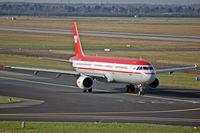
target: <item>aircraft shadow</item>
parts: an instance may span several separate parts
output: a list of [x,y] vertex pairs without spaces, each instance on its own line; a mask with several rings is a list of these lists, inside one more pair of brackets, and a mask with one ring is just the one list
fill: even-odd
[[171,89],[167,88],[160,88],[159,90],[159,88],[154,90],[150,90],[146,93],[148,94],[160,96],[168,96],[173,97],[188,98],[200,98],[200,90],[188,89],[184,89],[178,88],[180,89],[175,88]]
[[[163,96],[172,97],[189,98],[200,98],[200,90],[190,89],[174,88],[170,88],[166,87],[164,88],[160,88],[152,90],[145,90],[145,94],[147,94],[148,96],[148,94],[156,96]],[[113,88],[112,90],[107,92],[97,91],[91,92],[94,94],[112,94],[127,93],[124,88]],[[138,89],[137,88],[134,94],[137,94],[138,93]]]
[[[200,98],[200,90],[190,89],[174,88],[170,88],[166,87],[164,88],[160,88],[152,90],[145,90],[145,94],[147,95],[149,94],[155,96],[159,96],[172,97],[189,98]],[[107,91],[103,91],[93,90],[93,92],[91,93],[88,92],[84,93],[80,90],[68,91],[59,91],[60,93],[73,94],[118,94],[127,93],[125,89],[123,88],[115,88],[111,89]],[[137,90],[133,93],[136,94],[138,93],[138,89],[135,89]]]

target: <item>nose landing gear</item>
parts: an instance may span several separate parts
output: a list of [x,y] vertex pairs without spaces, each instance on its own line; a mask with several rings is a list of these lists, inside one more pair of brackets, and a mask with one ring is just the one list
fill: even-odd
[[141,87],[138,93],[139,97],[140,96],[144,95],[144,91]]
[[143,84],[140,84],[138,85],[139,89],[138,95],[140,96],[144,95],[144,89],[142,85]]
[[88,91],[90,94],[92,92],[92,88],[88,89],[89,90],[85,89],[82,91],[85,93]]
[[[126,86],[126,92],[129,93],[129,92],[134,93],[135,91],[135,86],[131,84],[127,85]],[[138,94],[140,96],[144,95],[144,88],[140,83],[138,86],[139,89]]]

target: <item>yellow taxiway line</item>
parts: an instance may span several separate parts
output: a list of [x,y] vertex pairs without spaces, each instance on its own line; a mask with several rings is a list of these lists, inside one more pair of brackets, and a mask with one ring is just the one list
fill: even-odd
[[84,115],[82,116],[87,115],[102,115],[117,114],[146,114],[161,113],[169,113],[184,112],[196,111],[200,111],[200,108],[192,108],[190,109],[182,109],[172,110],[168,110],[152,111],[144,111],[128,112],[96,112],[80,113],[23,113],[7,114],[0,114],[0,116],[41,116],[46,115],[55,116],[53,115],[58,116],[73,115]]
[[70,117],[87,118],[92,118],[107,119],[105,118],[114,119],[128,119],[145,120],[156,120],[173,121],[184,121],[195,122],[199,122],[200,120],[200,119],[190,118],[172,118],[156,117],[147,117],[131,116],[112,116],[104,115],[106,116],[98,115],[71,115],[65,114],[67,115],[59,115],[53,114],[55,115],[43,114],[23,114],[19,115],[11,114],[7,114],[3,115],[0,115],[4,117],[2,118],[10,118],[12,115],[12,118],[17,118],[21,117],[19,118],[26,117]]

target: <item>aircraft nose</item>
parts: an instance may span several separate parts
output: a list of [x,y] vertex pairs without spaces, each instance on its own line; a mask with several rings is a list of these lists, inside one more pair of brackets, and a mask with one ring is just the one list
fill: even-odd
[[155,73],[150,73],[152,74],[148,74],[146,83],[152,83],[156,78],[156,77]]

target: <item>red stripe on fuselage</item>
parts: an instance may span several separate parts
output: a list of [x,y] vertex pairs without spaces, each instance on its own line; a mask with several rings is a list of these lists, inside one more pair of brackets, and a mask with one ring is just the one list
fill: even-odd
[[144,74],[153,75],[156,73],[149,73],[135,72],[122,71],[114,70],[103,69],[91,68],[77,67],[72,67],[74,68],[88,70],[94,70],[101,71],[114,72],[122,73],[135,74]]

